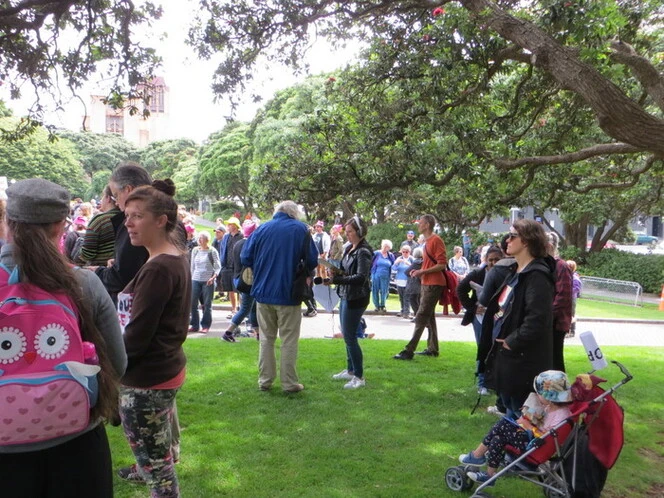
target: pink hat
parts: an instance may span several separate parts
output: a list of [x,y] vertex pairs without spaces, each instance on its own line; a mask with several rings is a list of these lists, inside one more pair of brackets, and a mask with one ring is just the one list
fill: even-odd
[[195,227],[191,225],[185,225],[185,229],[187,233],[191,233],[195,232]]
[[74,225],[86,227],[87,225],[87,219],[83,216],[77,216],[73,221],[73,223]]
[[324,221],[320,220],[318,220],[315,225],[316,227],[321,226],[319,227],[324,227]]
[[242,226],[242,230],[244,237],[248,237],[254,232],[257,227],[257,223],[250,219],[248,219],[243,222]]

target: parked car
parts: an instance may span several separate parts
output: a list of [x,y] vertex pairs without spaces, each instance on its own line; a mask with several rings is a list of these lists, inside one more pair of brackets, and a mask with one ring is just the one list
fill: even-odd
[[637,234],[636,240],[636,244],[639,245],[656,245],[659,241],[658,237],[653,236],[645,234]]

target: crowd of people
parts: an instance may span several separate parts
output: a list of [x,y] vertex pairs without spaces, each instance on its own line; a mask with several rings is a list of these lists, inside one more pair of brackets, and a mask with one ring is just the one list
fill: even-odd
[[[259,344],[257,387],[263,392],[273,389],[277,380],[284,393],[304,391],[296,369],[302,317],[315,315],[314,283],[333,288],[339,297],[339,314],[346,355],[343,370],[331,376],[344,382],[344,390],[366,387],[364,356],[358,339],[365,334],[364,314],[372,300],[376,312],[384,312],[393,272],[400,306],[397,316],[413,320],[412,338],[393,359],[412,360],[416,354],[438,358],[440,351],[435,310],[448,291],[455,290],[465,309],[462,325],[472,324],[477,347],[475,363],[479,395],[497,392],[496,411],[523,425],[522,410],[536,378],[536,392],[553,404],[549,412],[564,416],[565,391],[563,340],[574,331],[573,309],[581,287],[574,265],[557,257],[558,238],[533,220],[516,220],[500,243],[487,247],[478,266],[469,263],[470,241],[468,236],[448,260],[445,243],[436,232],[436,217],[425,213],[417,221],[419,239],[409,230],[395,255],[391,241],[384,240],[376,251],[367,243],[368,224],[358,216],[336,221],[327,234],[324,220],[308,227],[296,202],[279,202],[270,220],[263,223],[249,213],[241,223],[238,215],[219,221],[213,235],[194,229],[193,220],[174,203],[175,187],[171,180],[155,180],[137,163],[125,163],[114,169],[99,206],[71,201],[66,189],[42,179],[19,180],[7,190],[7,206],[1,205],[0,239],[7,239],[0,252],[1,270],[9,272],[6,285],[0,278],[0,289],[17,284],[26,292],[47,292],[76,318],[73,332],[59,326],[47,342],[50,348],[64,335],[61,357],[79,335],[86,347],[74,379],[83,372],[90,382],[90,423],[77,433],[44,438],[38,442],[0,446],[0,474],[11,496],[47,496],[50,487],[71,496],[84,496],[92,488],[97,496],[112,496],[111,459],[103,421],[121,423],[136,463],[117,471],[121,478],[148,484],[153,497],[179,497],[179,487],[175,465],[181,456],[176,396],[186,379],[186,359],[182,346],[190,332],[208,333],[212,323],[211,305],[215,291],[226,296],[231,305],[230,322],[221,339],[233,344],[245,318]],[[524,437],[511,426],[497,425],[476,449],[460,458],[477,463],[489,462],[489,470],[470,477],[483,483],[495,472],[504,438],[519,445]],[[16,353],[10,364],[27,355],[24,336],[10,337],[3,328],[2,350]],[[418,344],[426,328],[428,333],[426,348],[418,352]],[[278,366],[276,337],[281,339]],[[66,466],[73,457],[80,465]]]

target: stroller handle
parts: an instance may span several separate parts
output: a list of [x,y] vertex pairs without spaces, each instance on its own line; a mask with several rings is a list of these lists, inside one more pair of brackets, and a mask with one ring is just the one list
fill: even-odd
[[634,378],[625,366],[619,362],[611,359],[611,363],[615,364],[621,371],[624,376],[624,378],[622,384],[623,384],[632,380]]

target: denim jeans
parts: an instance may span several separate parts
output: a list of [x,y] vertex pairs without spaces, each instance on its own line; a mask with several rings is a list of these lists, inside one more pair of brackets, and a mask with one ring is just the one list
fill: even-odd
[[361,319],[366,307],[356,308],[349,308],[346,299],[341,299],[339,306],[339,311],[341,328],[346,346],[347,360],[347,371],[359,378],[363,378],[363,355],[358,341],[357,332]]
[[397,289],[400,302],[400,307],[401,307],[400,311],[403,316],[407,316],[409,313],[409,301],[406,294],[406,287],[397,286]]
[[372,297],[375,308],[384,308],[389,291],[389,286],[390,274],[388,273],[383,275],[379,274],[372,275]]
[[241,325],[244,319],[248,316],[251,325],[253,329],[258,328],[258,323],[255,300],[250,294],[240,292],[240,306],[238,310],[231,320],[232,324],[237,328]]
[[[479,321],[476,315],[473,319],[472,325],[474,330],[476,344],[479,346],[482,330],[482,325]],[[478,388],[484,387],[484,373],[480,373],[478,372],[480,362],[481,361],[477,360],[476,365],[476,372],[478,383]]]
[[[200,327],[205,329],[209,329],[212,321],[211,308],[214,286],[212,285],[207,285],[207,282],[203,281],[192,281],[191,315],[190,323],[190,327],[197,331]],[[199,313],[198,309],[199,297],[202,297],[203,305],[204,307],[202,319],[199,325]]]

